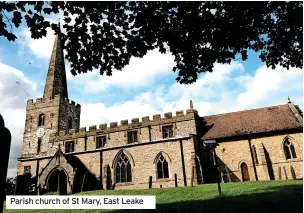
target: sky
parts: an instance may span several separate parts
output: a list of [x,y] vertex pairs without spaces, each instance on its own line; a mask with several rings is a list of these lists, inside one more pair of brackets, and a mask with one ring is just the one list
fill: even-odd
[[[114,72],[112,77],[100,76],[98,71],[79,75],[75,77],[70,74],[69,62],[66,60],[67,79],[69,99],[81,104],[81,113],[80,126],[86,127],[103,123],[118,122],[124,119],[140,118],[147,115],[152,119],[153,114],[172,112],[174,116],[176,111],[189,109],[191,99],[193,102],[194,108],[198,110],[200,116],[244,110],[283,104],[287,104],[288,97],[303,110],[303,73],[301,69],[292,68],[288,70],[279,66],[275,69],[267,68],[260,60],[257,53],[249,52],[248,61],[236,61],[230,64],[215,64],[212,73],[201,74],[196,82],[190,85],[181,85],[175,81],[177,74],[172,71],[174,64],[174,58],[171,53],[161,54],[157,49],[149,52],[142,58],[132,58],[129,64],[121,71]],[[12,140],[8,173],[8,177],[15,177],[17,159],[21,154],[22,140],[24,129],[27,100],[42,97],[53,44],[55,37],[53,31],[49,30],[47,36],[38,40],[31,39],[29,30],[23,26],[15,30],[18,38],[15,42],[11,42],[0,36],[0,112],[4,119],[6,127],[11,131]]]

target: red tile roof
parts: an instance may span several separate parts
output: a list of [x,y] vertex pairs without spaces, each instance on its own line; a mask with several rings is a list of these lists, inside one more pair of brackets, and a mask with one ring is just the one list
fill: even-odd
[[252,134],[274,132],[272,131],[289,130],[299,128],[303,128],[303,119],[298,113],[293,104],[286,104],[282,105],[268,107],[250,110],[221,114],[201,117],[206,124],[211,127],[204,135],[202,138],[203,140],[210,139],[215,139],[247,135]]

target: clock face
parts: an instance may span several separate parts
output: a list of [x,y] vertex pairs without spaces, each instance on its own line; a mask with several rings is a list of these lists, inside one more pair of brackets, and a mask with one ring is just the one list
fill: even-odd
[[38,137],[42,137],[45,133],[45,131],[43,127],[39,127],[36,132],[36,136]]

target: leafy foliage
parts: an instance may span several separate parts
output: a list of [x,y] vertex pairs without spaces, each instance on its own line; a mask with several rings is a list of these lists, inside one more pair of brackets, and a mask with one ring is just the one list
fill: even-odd
[[299,105],[294,105],[297,110],[302,117],[303,117],[303,112],[300,108]]
[[212,71],[214,63],[231,63],[239,54],[242,60],[248,60],[248,50],[253,50],[259,53],[261,61],[266,63],[268,67],[274,68],[278,65],[288,68],[293,67],[303,68],[303,24],[302,20],[303,14],[303,3],[294,1],[286,2],[152,2],[73,2],[67,1],[65,2],[0,2],[0,36],[4,36],[10,41],[15,41],[16,35],[12,32],[13,27],[19,27],[21,22],[25,20],[33,38],[40,38],[46,35],[46,30],[49,26],[58,33],[58,26],[47,21],[44,16],[48,15],[61,14],[64,22],[62,36],[64,43],[64,48],[67,52],[66,58],[71,62],[71,71],[73,75],[99,69],[100,74],[112,75],[113,70],[120,70],[128,64],[132,56],[142,57],[150,50],[157,48],[163,53],[169,51],[174,55],[176,64],[173,68],[173,72],[178,72],[177,80],[181,83],[194,83],[200,73]]

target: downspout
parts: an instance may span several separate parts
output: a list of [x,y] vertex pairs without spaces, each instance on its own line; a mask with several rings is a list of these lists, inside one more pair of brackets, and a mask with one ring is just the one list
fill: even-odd
[[38,194],[39,194],[37,186],[37,182],[39,181],[38,173],[39,175],[39,160],[37,160],[36,169],[36,176],[35,189],[35,193]]
[[104,189],[103,184],[103,153],[101,149],[100,154],[100,178],[101,188]]
[[148,125],[148,130],[149,136],[149,140],[151,143],[151,125]]

